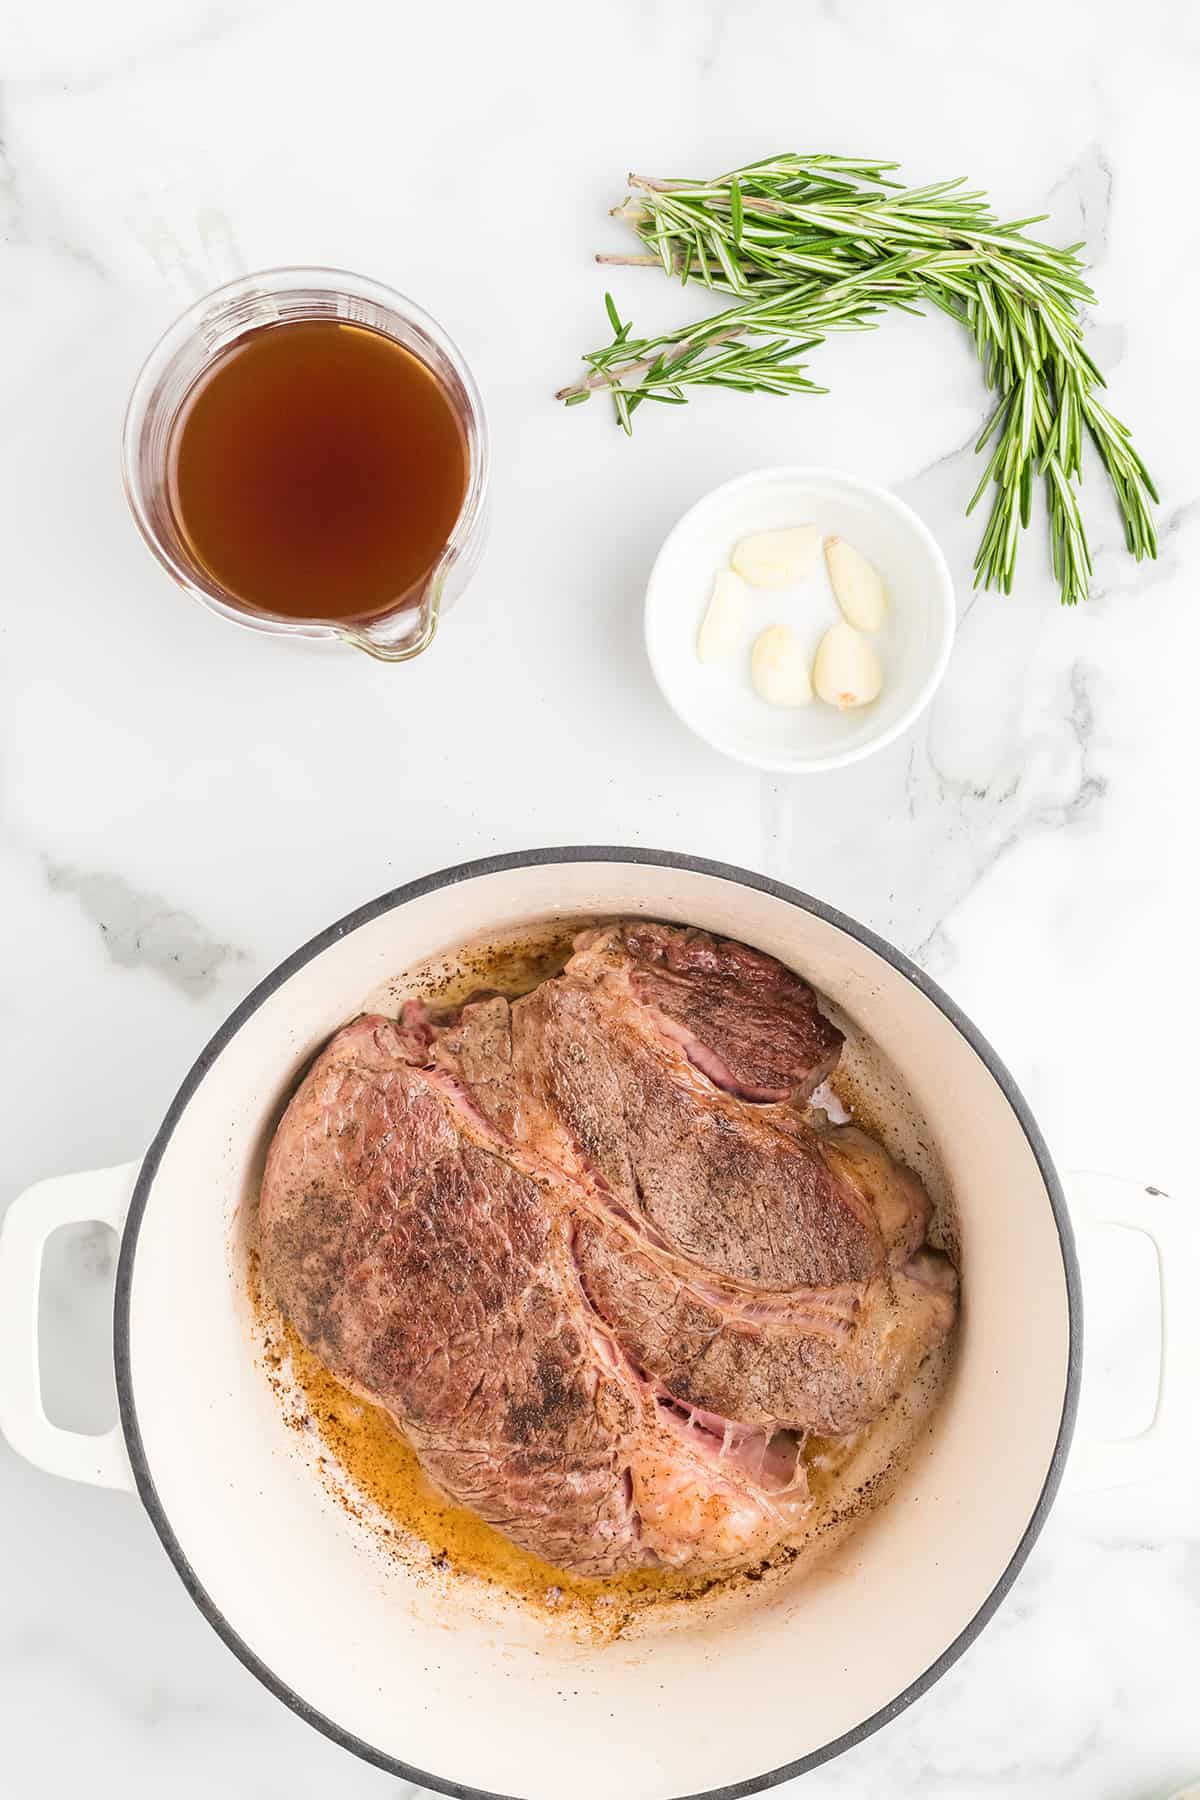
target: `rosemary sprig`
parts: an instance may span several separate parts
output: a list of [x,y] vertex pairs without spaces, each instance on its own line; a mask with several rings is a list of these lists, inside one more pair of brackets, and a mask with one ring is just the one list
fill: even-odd
[[1063,603],[1074,604],[1087,595],[1092,566],[1077,495],[1084,437],[1090,438],[1107,473],[1124,523],[1127,548],[1137,560],[1158,553],[1150,506],[1158,494],[1125,426],[1100,402],[1103,378],[1084,346],[1081,311],[1095,299],[1083,277],[1079,243],[1061,250],[1027,234],[1040,220],[999,221],[983,193],[951,180],[912,190],[892,180],[897,165],[872,159],[787,155],[752,164],[708,182],[629,177],[630,195],[614,212],[632,224],[646,249],[638,255],[598,257],[602,263],[661,267],[669,275],[728,295],[733,302],[704,320],[652,338],[636,338],[606,294],[613,341],[583,358],[591,373],[557,397],[574,405],[605,389],[626,432],[641,403],[685,404],[691,388],[710,386],[774,393],[823,393],[800,360],[834,331],[873,328],[887,311],[938,308],[969,329],[995,406],[976,447],[989,457],[968,513],[990,494],[991,507],[976,559],[976,584],[1012,591],[1018,533],[1030,522],[1034,486],[1042,480],[1049,519],[1052,556]]

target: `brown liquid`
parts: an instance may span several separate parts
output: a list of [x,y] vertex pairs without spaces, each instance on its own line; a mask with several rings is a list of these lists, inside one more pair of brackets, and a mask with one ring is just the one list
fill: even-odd
[[364,327],[320,320],[282,324],[252,332],[221,356],[188,396],[173,433],[169,456],[170,500],[188,549],[233,602],[256,611],[308,620],[368,619],[415,598],[450,537],[466,494],[469,452],[452,397],[423,362],[384,334]]
[[[892,1466],[896,1444],[911,1441],[931,1410],[944,1370],[939,1357],[892,1410],[866,1432],[839,1439],[809,1439],[805,1452],[815,1509],[796,1541],[779,1545],[763,1563],[722,1573],[646,1568],[607,1578],[582,1577],[562,1571],[513,1543],[474,1513],[444,1498],[425,1477],[416,1453],[386,1412],[342,1387],[261,1294],[255,1257],[250,1257],[249,1291],[260,1334],[264,1367],[290,1425],[307,1441],[314,1429],[323,1448],[315,1462],[329,1493],[350,1515],[373,1529],[381,1543],[419,1577],[460,1578],[494,1589],[595,1642],[611,1642],[661,1618],[761,1591],[759,1584],[787,1574],[801,1575],[830,1554],[863,1513],[886,1498],[898,1469]],[[876,1454],[867,1448],[877,1433]]]
[[275,1344],[281,1364],[286,1360],[292,1391],[301,1395],[317,1431],[359,1493],[373,1503],[382,1518],[390,1520],[427,1546],[432,1567],[493,1585],[537,1609],[561,1615],[584,1615],[607,1635],[617,1635],[646,1606],[664,1598],[685,1601],[708,1594],[719,1578],[660,1569],[639,1569],[618,1577],[592,1578],[568,1574],[518,1546],[472,1512],[444,1498],[426,1478],[415,1451],[386,1412],[344,1389],[303,1344],[290,1324],[280,1323]]

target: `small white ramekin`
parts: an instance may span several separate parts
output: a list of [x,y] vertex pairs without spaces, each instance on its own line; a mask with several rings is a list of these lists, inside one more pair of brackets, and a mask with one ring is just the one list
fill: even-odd
[[[651,667],[666,701],[684,724],[713,747],[743,763],[781,772],[814,772],[841,767],[879,750],[906,730],[930,701],[948,666],[955,628],[954,590],[948,567],[931,533],[915,513],[892,493],[865,480],[829,469],[783,466],[754,471],[714,489],[688,511],[665,539],[651,572],[645,600],[645,641]],[[722,665],[701,664],[696,653],[697,636],[716,576],[740,538],[752,532],[808,524],[852,542],[879,570],[889,595],[888,616],[874,640],[885,669],[881,696],[867,707],[841,712],[817,699],[800,709],[776,709],[758,698],[749,679],[750,649],[760,630],[785,621],[799,634],[811,661],[823,632],[841,616],[821,557],[812,575],[794,590],[750,590],[749,616],[737,652]]]

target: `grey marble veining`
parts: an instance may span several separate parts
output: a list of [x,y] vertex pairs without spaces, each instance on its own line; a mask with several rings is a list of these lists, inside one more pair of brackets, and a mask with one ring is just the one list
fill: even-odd
[[[1200,251],[1192,194],[1200,28],[1189,0],[976,4],[858,0],[612,0],[602,14],[541,0],[437,10],[362,0],[350,27],[314,0],[284,6],[216,0],[23,1],[0,16],[0,752],[0,1081],[11,1102],[0,1139],[0,1206],[28,1180],[137,1154],[203,1042],[242,993],[313,930],[396,882],[475,854],[557,841],[654,843],[761,868],[848,910],[913,955],[976,1017],[1024,1085],[1063,1167],[1100,1167],[1192,1197],[1196,676]],[[600,404],[565,414],[549,398],[601,330],[603,281],[589,254],[620,239],[607,213],[630,166],[677,174],[724,168],[783,147],[894,154],[916,181],[965,174],[1013,217],[1046,211],[1052,236],[1087,240],[1099,296],[1088,340],[1162,487],[1159,562],[1135,568],[1106,494],[1087,482],[1096,595],[1073,615],[1058,608],[1040,523],[1025,537],[1011,598],[971,591],[980,518],[964,519],[987,397],[949,321],[900,319],[819,352],[825,399],[703,397],[615,433]],[[182,304],[239,268],[338,263],[393,281],[446,321],[480,377],[496,440],[495,525],[485,567],[433,656],[403,671],[287,648],[234,630],[173,593],[124,516],[115,457],[124,402],[142,355]],[[708,487],[759,463],[840,465],[896,487],[939,537],[959,588],[959,635],[947,681],[919,727],[873,760],[814,782],[760,776],[706,752],[661,707],[641,660],[638,612],[648,561],[675,517]],[[971,1653],[915,1709],[796,1788],[812,1799],[1157,1800],[1200,1772],[1194,1665],[1200,1634],[1200,1451],[1188,1445],[1172,1479],[1060,1502],[1021,1579]],[[16,1800],[394,1797],[403,1789],[310,1733],[244,1674],[194,1610],[134,1503],[42,1477],[0,1446],[0,1788]],[[86,1231],[55,1244],[42,1326],[51,1403],[95,1426],[112,1406],[104,1337],[113,1245]],[[1156,1319],[1148,1272],[1093,1246],[1087,1299],[1098,1326],[1088,1372],[1088,1429],[1144,1406]],[[653,272],[609,270],[619,305],[649,325],[681,304]]]
[[158,895],[141,893],[116,875],[50,864],[46,872],[50,890],[74,895],[88,918],[97,926],[104,947],[115,962],[124,967],[145,966],[193,996],[212,989],[222,965],[240,954],[230,946],[214,941],[192,915],[171,906]]

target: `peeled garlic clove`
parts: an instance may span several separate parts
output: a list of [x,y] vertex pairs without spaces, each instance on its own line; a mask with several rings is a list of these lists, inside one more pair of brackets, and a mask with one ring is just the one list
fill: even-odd
[[737,648],[746,613],[747,600],[745,583],[740,575],[732,571],[723,571],[717,575],[707,610],[699,632],[697,650],[700,662],[709,663],[727,659]]
[[806,656],[799,640],[787,625],[778,624],[765,629],[755,641],[751,655],[751,676],[755,690],[763,700],[774,706],[794,708],[810,703],[812,696],[812,688]]
[[882,580],[873,565],[851,544],[836,535],[825,539],[825,557],[830,580],[839,605],[848,623],[862,631],[873,632],[879,629],[887,610],[887,597]]
[[882,686],[882,671],[878,655],[869,641],[848,623],[838,622],[826,632],[818,648],[813,670],[813,685],[821,699],[843,711],[863,706],[878,698]]
[[731,566],[752,586],[769,589],[779,589],[796,585],[810,574],[815,564],[820,544],[820,533],[811,524],[797,527],[756,533],[741,540],[731,555]]

